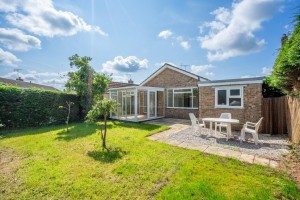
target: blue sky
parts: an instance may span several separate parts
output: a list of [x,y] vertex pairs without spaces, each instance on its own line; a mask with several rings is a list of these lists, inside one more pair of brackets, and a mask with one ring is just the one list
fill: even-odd
[[25,80],[53,86],[62,89],[66,79],[64,75],[70,70],[68,58],[77,52],[80,56],[89,56],[93,59],[91,64],[96,71],[112,74],[115,81],[126,81],[130,76],[137,83],[141,82],[157,69],[166,61],[177,66],[188,65],[182,68],[213,80],[220,79],[260,76],[270,73],[280,47],[280,39],[283,33],[293,30],[292,20],[299,3],[295,0],[253,0],[231,1],[189,0],[183,1],[166,0],[162,1],[156,0],[59,0],[0,0],[0,76],[15,79],[17,75],[14,69],[21,69],[20,74]]

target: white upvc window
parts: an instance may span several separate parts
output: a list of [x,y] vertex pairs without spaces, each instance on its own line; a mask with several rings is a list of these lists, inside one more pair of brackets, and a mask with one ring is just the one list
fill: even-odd
[[229,86],[225,87],[216,87],[215,90],[215,108],[242,108],[244,107],[243,90],[243,86]]
[[198,88],[172,88],[167,90],[167,107],[170,108],[181,108],[194,109],[198,109]]

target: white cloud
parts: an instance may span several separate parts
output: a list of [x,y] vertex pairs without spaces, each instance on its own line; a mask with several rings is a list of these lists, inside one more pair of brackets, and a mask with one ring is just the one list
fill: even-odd
[[16,9],[18,5],[18,3],[21,3],[17,0],[1,0],[0,3],[0,11],[9,12],[14,12]]
[[241,78],[253,78],[255,76],[247,75],[243,75],[245,76],[241,76]]
[[[170,38],[172,39],[171,45],[174,46],[174,41],[175,41],[185,50],[191,49],[190,48],[191,46],[189,42],[190,41],[184,40],[185,39],[181,36],[177,36],[172,32],[169,30],[164,30],[166,31],[161,31],[158,35],[158,37],[165,39],[167,39],[171,37],[172,36],[174,37]],[[175,36],[173,36],[174,34]]]
[[223,23],[228,24],[230,23],[231,18],[231,14],[229,10],[223,7],[221,7],[217,9],[210,13],[210,14],[215,15],[215,19]]
[[270,75],[273,69],[272,68],[264,67],[262,69],[262,74],[268,76],[266,75]]
[[213,76],[216,75],[212,72],[206,72],[205,75],[208,76]]
[[[200,75],[204,73],[205,71],[206,73],[209,69],[213,68],[213,65],[209,64],[205,65],[192,65],[191,68],[192,73]],[[210,75],[212,75],[211,73]]]
[[158,35],[158,37],[165,39],[166,39],[172,36],[174,34],[169,30],[163,30],[165,31],[161,31]]
[[191,46],[188,41],[184,41],[180,42],[181,47],[185,49],[186,50],[190,49]]
[[25,72],[27,73],[22,73],[22,72],[18,74],[17,72],[13,72],[9,73],[4,76],[6,78],[12,79],[16,79],[18,75],[25,81],[28,82],[32,81],[31,82],[33,83],[45,85],[54,87],[62,90],[64,87],[64,86],[68,79],[66,75],[68,72],[55,73],[53,72],[45,72],[29,71]]
[[179,43],[181,47],[185,50],[191,49],[190,48],[191,46],[188,41],[184,40],[185,39],[181,36],[177,36],[176,39]]
[[[16,4],[16,1],[2,1],[0,5],[4,7],[0,7],[0,11],[8,12],[6,18],[8,22],[17,27],[33,33],[38,35],[51,37],[56,36],[68,36],[73,35],[81,31],[93,31],[98,33],[101,35],[106,36],[108,35],[97,26],[92,26],[86,23],[83,19],[76,15],[71,12],[58,10],[53,6],[52,0],[24,0]],[[14,11],[14,13],[9,12],[10,11]]]
[[0,48],[0,65],[9,66],[17,66],[17,63],[22,61],[13,54]]
[[148,68],[148,60],[146,59],[141,60],[135,56],[129,56],[125,58],[124,58],[121,56],[117,56],[111,61],[107,61],[101,65],[103,66],[102,72],[110,74],[110,73],[125,72],[135,72],[139,70]]
[[24,34],[23,32],[17,29],[13,28],[0,28],[0,44],[1,42],[4,46],[10,50],[21,51],[26,51],[32,48],[40,48],[41,41],[37,38],[33,36]]
[[200,33],[204,33],[204,29],[209,29],[206,33],[198,38],[200,42],[201,47],[208,50],[207,58],[211,61],[222,60],[241,55],[244,55],[260,51],[265,43],[264,39],[260,39],[255,36],[254,33],[261,28],[261,24],[272,17],[280,8],[280,1],[276,0],[244,0],[232,4],[232,8],[231,10],[221,7],[210,13],[216,17],[212,22],[205,22],[200,28]]

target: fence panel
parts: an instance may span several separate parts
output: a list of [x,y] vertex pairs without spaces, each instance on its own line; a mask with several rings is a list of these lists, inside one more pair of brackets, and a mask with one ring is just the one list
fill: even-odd
[[263,98],[262,103],[262,114],[264,118],[263,123],[263,131],[264,133],[275,134],[285,134],[287,133],[286,112],[286,98],[284,95],[283,97],[267,98]]
[[286,96],[281,96],[283,97],[265,98],[262,99],[262,116],[264,117],[263,124],[263,132],[271,134],[286,134],[288,133],[292,141],[296,143],[300,143],[300,101],[294,97]]
[[287,116],[286,120],[287,124],[287,131],[292,141],[296,143],[300,143],[300,101],[297,99],[293,97],[288,96],[287,99]]

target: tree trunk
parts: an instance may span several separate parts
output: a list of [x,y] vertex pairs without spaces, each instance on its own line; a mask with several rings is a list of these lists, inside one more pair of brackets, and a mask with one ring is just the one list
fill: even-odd
[[106,144],[106,138],[107,124],[107,118],[105,114],[104,117],[104,134],[102,142],[102,145],[104,149],[107,149]]
[[92,69],[90,68],[88,68],[88,73],[87,88],[86,104],[86,113],[87,115],[88,111],[90,111],[92,107],[92,88],[93,78]]
[[66,123],[67,127],[67,133],[68,131],[69,121],[70,115],[71,103],[69,102],[67,102],[68,108],[68,114]]

